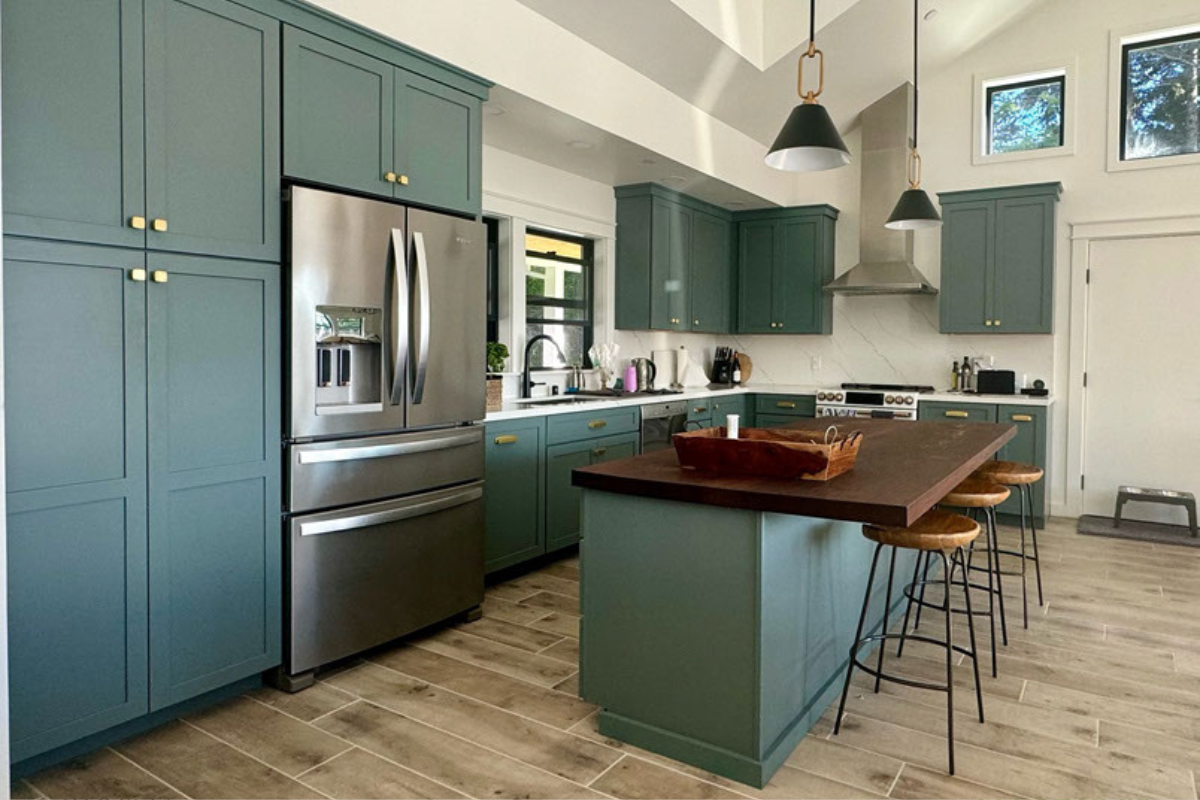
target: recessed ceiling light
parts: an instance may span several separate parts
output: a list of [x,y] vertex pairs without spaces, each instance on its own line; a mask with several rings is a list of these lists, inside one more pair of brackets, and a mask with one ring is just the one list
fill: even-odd
[[490,103],[483,104],[483,109],[486,114],[490,116],[501,116],[507,113],[507,109],[501,105]]
[[568,146],[573,149],[580,150],[589,150],[594,148],[594,144],[586,141],[578,140],[575,140],[568,142]]

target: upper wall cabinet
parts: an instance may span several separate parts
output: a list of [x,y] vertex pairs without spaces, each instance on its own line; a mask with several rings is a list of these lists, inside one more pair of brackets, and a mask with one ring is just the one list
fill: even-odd
[[171,251],[270,260],[279,258],[279,25],[275,20],[225,0],[9,0],[3,6],[4,203],[6,233]]
[[738,232],[738,332],[776,334],[830,334],[832,329],[832,296],[822,290],[834,275],[834,239],[838,210],[826,205],[746,212],[736,215]]
[[284,33],[284,173],[291,177],[439,208],[475,214],[481,211],[481,100],[477,97],[310,33],[286,26]]
[[727,211],[651,183],[617,187],[617,240],[616,325],[621,329],[689,331],[720,333],[732,332],[733,285],[732,218]]
[[943,213],[941,271],[940,328],[941,333],[1052,333],[1056,206],[1062,187],[1058,182],[991,189],[944,193],[939,195]]

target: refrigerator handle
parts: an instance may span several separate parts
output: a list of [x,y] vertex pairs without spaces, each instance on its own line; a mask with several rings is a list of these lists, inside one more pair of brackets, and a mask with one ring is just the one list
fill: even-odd
[[395,329],[393,348],[395,354],[390,401],[392,405],[400,405],[403,401],[405,374],[405,365],[408,357],[409,339],[408,325],[409,293],[408,273],[406,259],[407,251],[403,229],[391,228],[395,288],[394,292],[395,302],[393,309],[393,317]]
[[418,281],[417,292],[420,305],[418,329],[419,336],[416,343],[417,357],[413,363],[413,379],[412,402],[419,405],[422,401],[428,363],[430,331],[430,290],[427,259],[423,234],[414,230],[413,237],[414,246],[415,272]]

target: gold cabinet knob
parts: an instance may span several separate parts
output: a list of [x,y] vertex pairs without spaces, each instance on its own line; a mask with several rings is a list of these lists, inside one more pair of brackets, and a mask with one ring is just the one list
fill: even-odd
[[993,325],[993,321],[989,319],[990,320],[985,320],[985,326],[991,326]]
[[396,173],[389,171],[384,174],[385,181],[392,183],[397,183],[397,177]]
[[135,268],[130,271],[130,279],[136,282],[144,282],[147,278],[147,271],[142,268]]
[[129,221],[129,226],[134,229],[139,230],[144,230],[146,227],[146,219],[142,216],[132,216]]
[[699,325],[700,323],[701,322],[697,319],[694,319],[693,324],[694,325]]
[[168,272],[164,270],[154,270],[152,273],[152,280],[156,283],[166,283],[168,280]]
[[168,221],[164,218],[155,218],[152,222],[153,230],[157,232],[166,232],[168,229]]
[[998,327],[1001,325],[1001,321],[998,319],[994,321],[994,325]]
[[398,176],[398,182],[402,185],[408,185],[410,181],[409,176],[402,174]]

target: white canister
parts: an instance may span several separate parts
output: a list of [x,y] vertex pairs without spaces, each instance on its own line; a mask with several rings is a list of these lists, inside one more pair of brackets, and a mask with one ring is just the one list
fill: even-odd
[[727,439],[735,439],[739,438],[739,414],[729,414],[726,418]]

